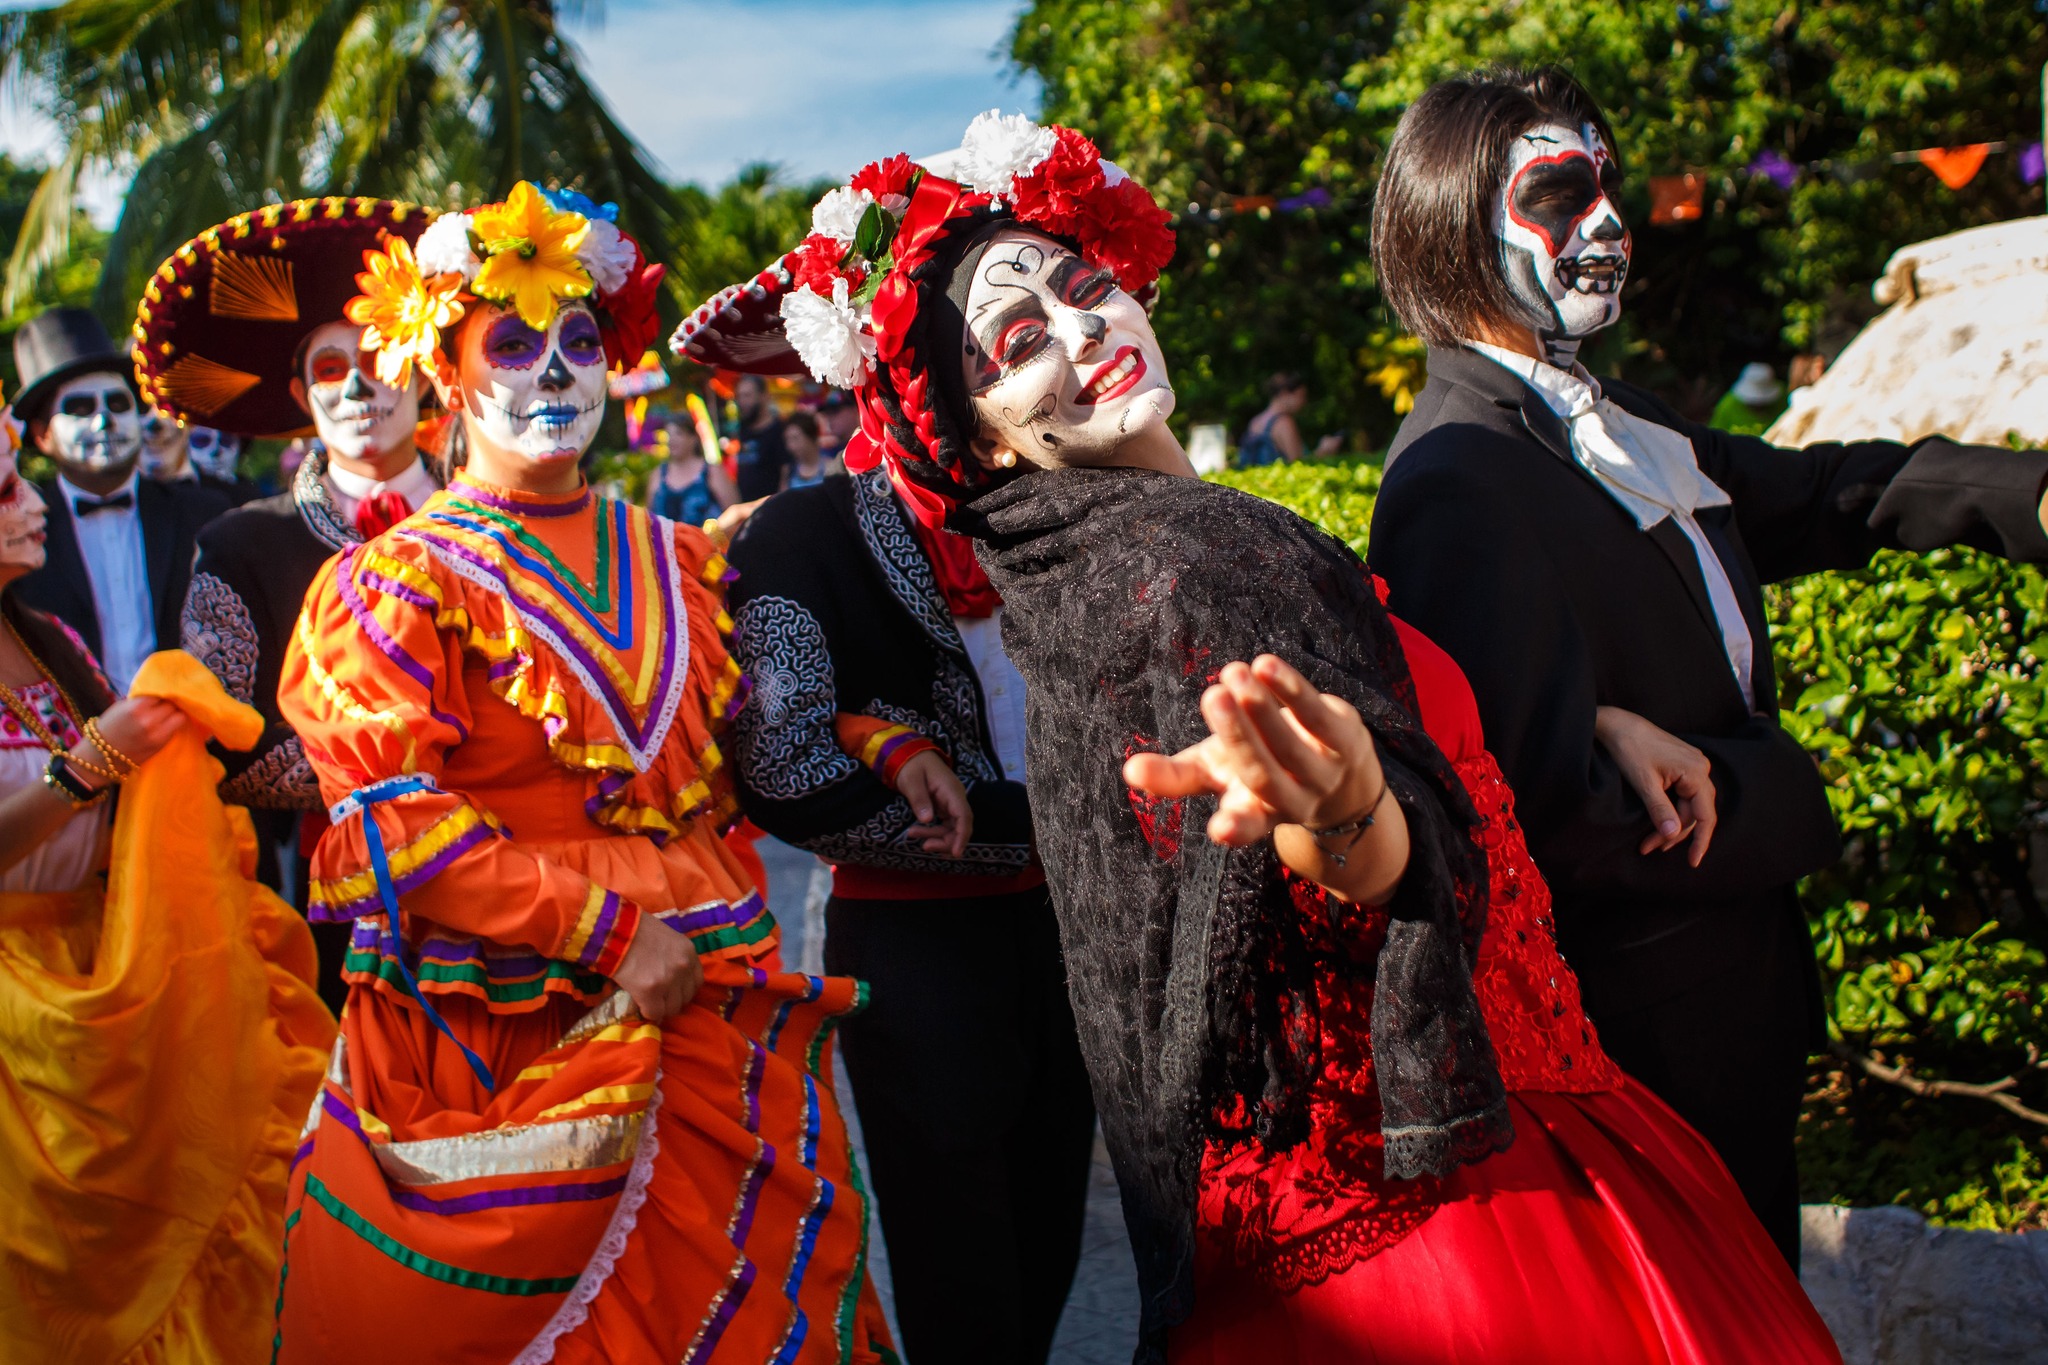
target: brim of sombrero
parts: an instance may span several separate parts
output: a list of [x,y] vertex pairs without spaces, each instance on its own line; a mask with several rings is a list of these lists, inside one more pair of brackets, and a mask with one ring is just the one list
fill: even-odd
[[150,279],[133,328],[135,370],[144,400],[180,420],[246,436],[287,437],[310,433],[309,417],[290,392],[295,359],[303,339],[323,324],[344,321],[344,307],[357,293],[366,251],[378,249],[392,235],[415,241],[433,215],[417,206],[370,198],[331,197],[263,207],[207,230],[172,254]]
[[810,372],[787,339],[780,311],[781,301],[795,284],[784,257],[747,283],[728,286],[685,317],[669,340],[673,354],[714,368],[768,376],[805,376]]

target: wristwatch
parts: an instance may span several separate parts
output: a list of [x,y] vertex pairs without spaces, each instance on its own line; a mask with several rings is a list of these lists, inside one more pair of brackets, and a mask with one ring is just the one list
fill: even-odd
[[86,809],[106,796],[109,786],[95,789],[82,782],[73,769],[67,756],[60,752],[53,752],[43,772],[43,782],[64,797],[76,811]]

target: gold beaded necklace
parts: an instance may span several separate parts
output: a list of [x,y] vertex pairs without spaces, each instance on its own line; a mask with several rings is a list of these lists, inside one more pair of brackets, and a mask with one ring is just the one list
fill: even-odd
[[[5,683],[0,683],[0,702],[53,754],[65,752],[69,749],[46,727],[30,702]],[[26,642],[12,621],[8,620],[4,624],[24,654],[55,690],[64,707],[75,721],[81,713],[68,692]]]

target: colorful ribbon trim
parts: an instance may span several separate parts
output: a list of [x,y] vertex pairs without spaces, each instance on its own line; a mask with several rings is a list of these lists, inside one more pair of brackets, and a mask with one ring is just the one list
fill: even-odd
[[400,796],[424,790],[439,790],[431,776],[424,774],[407,774],[381,780],[355,791],[329,809],[331,823],[338,824],[351,815],[362,813],[364,834],[387,922],[388,956],[395,963],[410,994],[433,1025],[456,1045],[487,1092],[496,1092],[492,1074],[480,1057],[458,1038],[439,1012],[427,999],[411,969],[405,963],[400,932],[400,910],[383,838],[369,808]]

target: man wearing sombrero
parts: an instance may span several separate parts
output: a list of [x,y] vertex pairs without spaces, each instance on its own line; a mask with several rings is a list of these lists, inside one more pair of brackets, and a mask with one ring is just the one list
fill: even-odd
[[[287,644],[313,576],[331,555],[404,519],[438,488],[413,443],[426,379],[395,388],[379,382],[360,347],[361,327],[343,317],[364,257],[393,237],[413,241],[427,222],[427,211],[385,200],[328,198],[266,207],[209,229],[173,254],[149,283],[134,326],[136,371],[152,404],[189,427],[277,438],[318,433],[319,445],[300,467],[290,490],[230,512],[205,527],[183,617],[183,647],[206,663],[235,697],[258,708],[267,723],[263,739],[250,753],[225,753],[224,797],[265,813],[258,823],[274,846],[289,840],[302,812],[320,821],[317,783],[275,699]],[[346,926],[319,925],[323,996],[338,1010],[345,993],[339,976],[348,938]]]
[[58,476],[41,490],[49,506],[47,561],[15,589],[25,603],[56,616],[80,634],[122,692],[149,653],[177,644],[179,613],[190,579],[195,535],[221,504],[195,490],[138,478],[141,409],[129,365],[95,316],[80,308],[56,308],[31,319],[14,337],[14,356],[23,384],[13,409],[26,428],[26,443],[55,461]]

